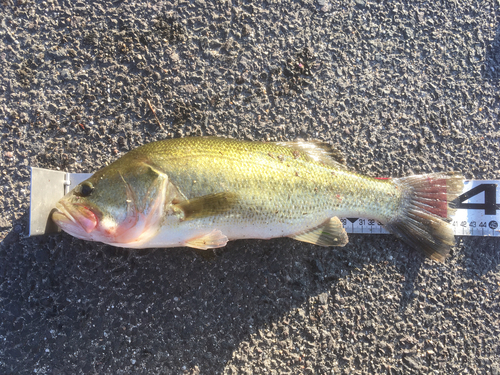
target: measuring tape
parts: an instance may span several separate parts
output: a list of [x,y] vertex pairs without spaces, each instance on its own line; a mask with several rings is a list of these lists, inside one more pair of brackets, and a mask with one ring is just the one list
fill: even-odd
[[[500,237],[500,205],[499,201],[500,193],[500,181],[496,180],[466,180],[464,183],[464,188],[461,195],[455,200],[456,208],[456,212],[451,221],[452,227],[455,235],[460,236],[491,236]],[[377,221],[372,219],[356,218],[340,218],[341,221],[347,233],[380,234],[388,234],[389,232]]]

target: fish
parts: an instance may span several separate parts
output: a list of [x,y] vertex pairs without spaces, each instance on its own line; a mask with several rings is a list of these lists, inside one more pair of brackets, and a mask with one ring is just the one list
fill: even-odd
[[267,239],[286,237],[320,246],[346,246],[348,237],[339,217],[360,217],[377,220],[390,232],[396,235],[413,248],[421,250],[430,258],[441,262],[445,260],[454,244],[454,235],[450,221],[454,212],[453,201],[462,191],[464,178],[459,172],[440,172],[397,178],[375,178],[351,171],[347,168],[339,151],[327,144],[317,141],[264,142],[212,137],[188,137],[152,142],[134,149],[98,171],[74,188],[57,203],[51,218],[62,230],[79,239],[102,242],[113,246],[138,249],[151,248],[189,247],[204,250],[224,247],[229,240],[246,239]]

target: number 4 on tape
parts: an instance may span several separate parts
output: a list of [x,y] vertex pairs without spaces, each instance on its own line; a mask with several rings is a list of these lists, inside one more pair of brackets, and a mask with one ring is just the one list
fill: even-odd
[[[497,190],[498,184],[492,183],[482,183],[479,185],[474,187],[468,191],[462,194],[457,198],[456,209],[479,210],[484,210],[484,215],[496,215],[497,211],[495,210],[500,209],[500,204],[497,204]],[[464,203],[465,201],[483,192],[484,192],[484,203]]]

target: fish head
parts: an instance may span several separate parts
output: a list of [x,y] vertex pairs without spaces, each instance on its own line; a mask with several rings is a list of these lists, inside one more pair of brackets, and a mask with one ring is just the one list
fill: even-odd
[[64,231],[75,237],[81,239],[101,242],[124,247],[136,247],[156,233],[162,216],[165,204],[165,192],[168,179],[145,165],[130,165],[125,168],[116,168],[111,165],[93,174],[93,176],[79,184],[58,202],[52,216],[55,223]]

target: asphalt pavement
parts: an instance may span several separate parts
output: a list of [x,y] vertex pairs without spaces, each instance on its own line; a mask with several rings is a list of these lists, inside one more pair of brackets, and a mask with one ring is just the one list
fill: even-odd
[[345,248],[322,248],[289,239],[235,241],[205,256],[190,249],[127,250],[80,240],[64,234],[27,238],[30,166],[73,172],[93,172],[133,148],[154,140],[201,135],[213,135],[251,140],[281,141],[299,138],[321,140],[342,150],[350,169],[376,177],[397,177],[430,172],[457,170],[470,179],[500,179],[499,76],[500,70],[499,1],[239,1],[137,1],[3,0],[0,7],[0,374],[500,374],[500,238],[460,237],[443,265],[426,259],[392,235],[353,235]]

